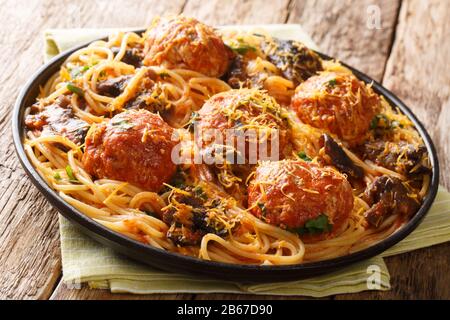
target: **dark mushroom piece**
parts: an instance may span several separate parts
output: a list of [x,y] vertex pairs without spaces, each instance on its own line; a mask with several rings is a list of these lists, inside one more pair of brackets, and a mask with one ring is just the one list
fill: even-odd
[[223,80],[227,82],[233,89],[238,89],[242,87],[251,87],[251,82],[250,77],[247,72],[246,69],[247,62],[245,61],[243,56],[237,54],[231,61],[230,66],[227,72],[223,77]]
[[132,77],[131,75],[126,75],[128,76],[122,76],[115,78],[109,79],[102,81],[100,81],[97,85],[97,91],[99,94],[111,97],[116,97],[120,95],[124,90]]
[[377,165],[382,166],[406,176],[412,178],[419,175],[429,173],[431,172],[427,159],[427,150],[425,146],[416,146],[405,141],[395,142],[388,142],[379,140],[367,142],[360,148],[363,158],[371,160]]
[[363,198],[371,207],[365,214],[366,219],[369,224],[375,228],[379,227],[385,218],[393,214],[398,214],[405,218],[409,217],[419,209],[419,203],[414,199],[409,196],[409,192],[400,179],[383,175],[385,176],[378,177],[373,183],[369,185],[364,193]]
[[163,209],[163,221],[170,226],[166,236],[177,246],[192,246],[200,243],[203,236],[209,233],[215,234],[221,237],[227,237],[229,230],[223,221],[226,221],[235,228],[239,225],[238,221],[227,216],[227,204],[226,200],[214,199],[209,198],[205,191],[199,186],[184,186],[181,193],[174,190],[171,196],[171,203],[176,203]]
[[296,86],[312,76],[323,70],[321,59],[315,52],[311,50],[302,43],[297,41],[272,38],[273,39],[266,39],[262,43],[262,48],[266,55],[268,60],[274,64],[281,72],[286,79],[293,81]]
[[[138,89],[134,97],[127,101],[123,108],[132,110],[145,109],[151,112],[157,112],[164,113],[168,108],[170,106],[168,101],[163,98],[161,88],[156,82],[163,77],[152,70],[148,69],[144,78],[140,81]],[[132,75],[127,75],[100,81],[97,85],[97,91],[99,94],[111,97],[116,97],[123,93],[126,87],[132,78]]]
[[50,135],[62,135],[78,145],[83,145],[87,132],[91,126],[88,123],[76,117],[72,108],[70,99],[68,96],[62,95],[56,99],[54,103],[42,107],[38,103],[31,108],[31,113],[25,119],[25,124],[28,129],[41,136]]
[[[142,66],[142,62],[144,58],[143,49],[144,48],[135,47],[137,48],[132,48],[126,49],[124,56],[122,57],[121,61],[127,64],[132,65],[136,68],[138,68]],[[114,47],[112,48],[111,49],[115,56],[118,52],[119,54],[120,48],[118,47]]]
[[341,147],[332,137],[327,134],[323,134],[321,138],[321,143],[325,153],[327,157],[326,162],[334,166],[341,172],[346,174],[350,177],[354,179],[362,179],[364,176],[364,172],[362,168],[356,165],[352,161]]

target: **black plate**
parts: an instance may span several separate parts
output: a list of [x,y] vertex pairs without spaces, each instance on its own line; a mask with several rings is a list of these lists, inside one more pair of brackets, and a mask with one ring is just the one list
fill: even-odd
[[[35,169],[27,157],[22,144],[24,133],[23,119],[25,109],[34,103],[39,91],[39,86],[44,85],[49,78],[58,71],[60,67],[70,54],[87,45],[85,44],[62,53],[51,60],[39,69],[24,86],[17,99],[14,109],[12,120],[13,135],[15,147],[21,163],[26,172],[34,184],[53,206],[57,208],[61,214],[74,223],[86,234],[105,245],[110,247],[121,253],[141,262],[164,270],[210,276],[221,279],[231,280],[267,282],[281,281],[305,278],[330,272],[359,261],[378,255],[402,240],[416,228],[430,209],[437,193],[439,182],[439,167],[437,155],[432,141],[422,124],[404,103],[392,93],[371,78],[359,71],[344,64],[360,79],[367,83],[373,83],[373,87],[376,92],[383,95],[390,104],[398,107],[413,122],[424,141],[433,167],[430,188],[419,211],[412,217],[408,223],[384,240],[366,249],[344,256],[323,261],[302,264],[282,266],[269,266],[237,265],[206,261],[166,251],[143,244],[126,237],[107,228],[89,218],[60,198],[56,192],[48,186]],[[326,55],[319,53],[323,59],[332,59]]]

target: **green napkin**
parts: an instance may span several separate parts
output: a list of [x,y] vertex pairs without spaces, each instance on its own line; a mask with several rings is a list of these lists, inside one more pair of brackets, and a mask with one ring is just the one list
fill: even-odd
[[[218,279],[210,279],[197,276],[164,272],[131,260],[100,244],[81,233],[76,226],[60,215],[60,232],[62,259],[63,279],[68,287],[77,288],[83,283],[88,283],[91,288],[106,289],[112,292],[123,292],[139,294],[162,293],[238,293],[278,295],[297,295],[317,297],[323,297],[336,294],[360,292],[366,290],[390,290],[390,276],[382,257],[397,254],[450,241],[450,193],[441,187],[432,208],[423,222],[413,233],[404,240],[379,256],[350,266],[330,274],[298,281],[256,284],[232,282]],[[76,45],[104,36],[117,29],[67,29],[65,30],[49,30],[45,32],[45,58],[49,59],[60,52]],[[222,28],[257,29],[263,28],[275,36],[288,39],[296,39],[313,48],[317,47],[299,25],[261,25],[259,26],[227,26]]]

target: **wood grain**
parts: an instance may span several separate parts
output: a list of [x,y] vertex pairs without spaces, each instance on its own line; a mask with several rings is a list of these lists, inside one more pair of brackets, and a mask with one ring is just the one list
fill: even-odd
[[[450,188],[448,131],[450,123],[449,88],[449,31],[450,2],[433,0],[428,4],[419,0],[403,0],[399,16],[400,0],[362,0],[358,1],[306,0],[202,1],[198,0],[144,1],[139,0],[25,1],[0,0],[0,16],[3,26],[0,31],[3,46],[0,52],[0,64],[4,67],[0,76],[0,132],[2,139],[0,152],[0,298],[59,299],[234,299],[288,298],[282,297],[219,294],[211,295],[142,295],[112,294],[103,290],[90,290],[85,287],[79,290],[70,290],[58,280],[61,274],[57,219],[56,213],[30,183],[19,165],[14,152],[10,132],[10,111],[21,86],[29,76],[42,62],[42,31],[47,28],[78,27],[128,27],[148,25],[154,15],[183,12],[211,24],[301,23],[325,53],[329,53],[381,80],[411,106],[430,131],[438,148],[442,169],[442,182]],[[337,296],[336,299],[441,298],[449,299],[449,262],[450,243],[386,259],[392,276],[392,290],[388,292],[370,292]],[[381,29],[367,28],[368,7],[375,4],[381,11]]]
[[385,261],[391,276],[391,290],[383,292],[377,291],[364,292],[356,294],[344,294],[335,296],[335,299],[341,300],[354,299],[385,299],[389,300],[398,299],[444,299],[448,300],[450,298],[449,275],[449,267],[450,259],[449,255],[450,249],[450,242],[433,247],[423,249],[393,257],[386,258]]
[[288,16],[289,0],[276,0],[272,1],[262,0],[247,1],[237,0],[230,0],[226,1],[220,0],[188,0],[188,1],[182,13],[188,16],[193,16],[206,23],[213,25],[240,24],[285,23]]
[[449,140],[450,122],[450,49],[449,41],[450,37],[450,2],[434,0],[425,2],[416,0],[405,1],[401,12],[395,44],[388,62],[384,81],[384,85],[398,95],[413,111],[423,123],[430,134],[438,151],[441,169],[441,183],[450,190],[450,144]]
[[[331,0],[294,0],[291,5],[291,9],[288,21],[290,23],[300,23],[318,45],[322,52],[339,59],[361,70],[377,80],[381,80],[394,33],[399,7],[400,0],[362,0],[358,1],[346,0],[339,1]],[[379,11],[380,23],[377,27],[377,15]]]

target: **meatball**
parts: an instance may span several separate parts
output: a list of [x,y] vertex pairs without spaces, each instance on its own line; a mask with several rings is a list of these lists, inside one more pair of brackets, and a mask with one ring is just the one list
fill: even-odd
[[[263,91],[254,89],[232,90],[217,94],[209,99],[198,113],[197,128],[201,136],[200,145],[203,149],[225,145],[234,147],[238,151],[241,158],[235,161],[242,163],[256,163],[263,151],[259,148],[263,142],[267,142],[267,157],[279,159],[284,157],[289,147],[288,140],[288,121],[283,117],[281,108],[273,98]],[[242,134],[245,140],[245,151],[237,140]],[[218,136],[223,139],[218,142]],[[252,144],[257,147],[252,149]],[[275,152],[278,147],[278,153]]]
[[216,34],[212,28],[194,19],[181,16],[170,18],[158,18],[154,20],[153,24],[147,32],[145,36],[144,61],[144,65],[150,66],[155,65],[162,65],[168,68],[184,68],[198,72],[211,77],[220,77],[227,71],[233,54],[231,50],[225,45],[220,37]]
[[163,121],[160,117],[145,110],[126,111],[115,116],[107,123],[103,123],[92,127],[87,136],[85,151],[82,159],[85,170],[92,175],[98,178],[106,178],[125,181],[153,192],[159,191],[164,183],[169,181],[176,171],[176,166],[171,159],[172,150],[178,142],[172,138],[173,129]]
[[345,73],[324,72],[319,75],[311,77],[296,88],[296,92],[291,103],[291,107],[297,114],[301,121],[314,127],[324,129],[336,135],[351,146],[357,145],[364,141],[367,137],[371,121],[379,108],[380,100],[370,87],[359,81],[355,76]]
[[276,225],[289,230],[294,230],[302,234],[316,234],[338,230],[348,218],[353,206],[353,195],[351,186],[344,176],[330,167],[319,167],[318,165],[302,161],[285,160],[276,162],[262,162],[256,170],[255,176],[248,188],[248,205],[254,215],[270,224]]

